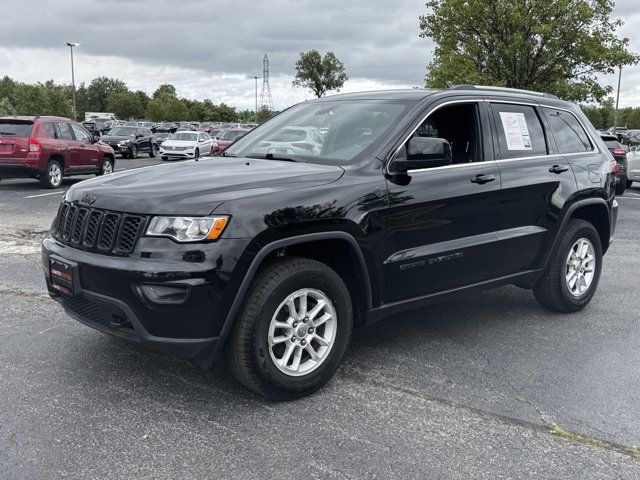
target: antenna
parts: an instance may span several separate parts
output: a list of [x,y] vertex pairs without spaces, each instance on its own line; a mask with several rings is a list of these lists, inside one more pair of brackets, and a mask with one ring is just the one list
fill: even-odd
[[260,99],[260,108],[266,108],[272,111],[274,110],[273,100],[269,83],[269,60],[267,54],[265,54],[263,60],[263,78],[262,89]]

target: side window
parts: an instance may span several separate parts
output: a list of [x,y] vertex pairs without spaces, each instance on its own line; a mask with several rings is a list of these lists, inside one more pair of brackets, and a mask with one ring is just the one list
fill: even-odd
[[42,126],[48,137],[53,138],[59,138],[58,132],[56,130],[54,126],[54,123],[44,123]]
[[[447,140],[451,146],[452,164],[462,164],[482,161],[481,136],[477,103],[461,103],[442,107],[434,112],[417,128],[412,137],[428,137],[441,138]],[[398,153],[395,159],[400,160],[406,159],[406,142]]]
[[91,136],[90,135],[84,128],[79,126],[75,124],[70,124],[70,126],[74,133],[75,137],[77,141],[86,142],[90,141],[91,140]]
[[580,123],[572,113],[549,108],[542,108],[547,119],[551,131],[558,147],[559,153],[576,153],[592,151],[593,147],[588,136]]
[[148,129],[144,129],[143,132],[145,136],[149,137],[153,135],[151,131]]
[[73,136],[69,127],[69,124],[65,123],[58,123],[57,126],[60,133],[60,138],[66,140],[74,140]]
[[544,155],[548,154],[543,127],[534,107],[525,105],[493,103],[492,108],[498,139],[500,155],[499,159],[504,159]]

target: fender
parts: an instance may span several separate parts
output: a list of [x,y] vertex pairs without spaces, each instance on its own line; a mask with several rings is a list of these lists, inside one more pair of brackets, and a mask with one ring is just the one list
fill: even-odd
[[351,246],[360,267],[361,273],[366,280],[364,283],[365,295],[365,309],[369,311],[372,307],[372,296],[368,270],[364,257],[358,243],[354,237],[347,233],[342,231],[331,231],[329,232],[324,232],[305,234],[274,241],[264,246],[253,259],[248,269],[245,274],[231,306],[227,314],[219,335],[220,341],[217,342],[215,355],[220,353],[233,326],[236,317],[240,309],[241,303],[245,296],[260,266],[267,255],[278,249],[289,246],[313,241],[326,240],[346,240]]
[[[545,267],[547,266],[561,239],[561,235],[570,219],[572,218],[572,214],[579,208],[589,205],[601,205],[609,211],[609,207],[606,201],[601,198],[590,198],[588,199],[578,200],[570,205],[564,215],[561,223],[555,233],[555,236],[551,245],[551,248],[547,249],[544,265]],[[611,220],[609,216],[607,220],[609,224],[609,231],[611,231]],[[607,245],[609,244],[610,238],[604,239]],[[603,248],[603,254],[606,249],[607,248]]]

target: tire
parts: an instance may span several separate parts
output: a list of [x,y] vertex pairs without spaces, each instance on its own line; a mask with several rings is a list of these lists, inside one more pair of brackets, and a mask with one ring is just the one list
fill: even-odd
[[56,189],[61,187],[64,174],[61,164],[56,160],[50,160],[44,173],[41,177],[41,182],[44,188],[52,189]]
[[[597,289],[602,267],[602,248],[599,235],[592,223],[579,219],[571,219],[557,247],[552,256],[544,274],[536,283],[533,288],[533,292],[538,302],[543,306],[551,310],[566,313],[582,310],[591,300]],[[570,259],[571,251],[576,247],[577,243],[585,239],[591,246],[592,261],[587,261],[582,264],[582,272],[589,284],[583,292],[577,290],[572,293],[567,276],[571,272]],[[587,276],[592,273],[590,280]]]
[[196,149],[194,153],[194,159],[199,159],[200,155],[199,149]]
[[622,177],[618,177],[618,182],[616,185],[615,190],[615,194],[618,195],[623,195],[627,187],[627,177],[625,176],[620,176]]
[[157,154],[157,152],[156,145],[152,143],[150,148],[149,157],[151,158],[155,158]]
[[168,161],[169,158],[166,156],[162,156],[161,159],[163,161]]
[[134,159],[138,158],[138,149],[137,145],[132,145],[132,146],[129,153],[129,158]]
[[113,173],[115,167],[115,163],[113,159],[109,157],[104,157],[98,171],[97,176],[100,176]]
[[628,189],[632,187],[633,181],[631,180],[627,180],[626,184],[626,188]]
[[[244,299],[244,307],[239,314],[227,345],[227,354],[231,371],[239,382],[254,392],[273,400],[288,400],[308,395],[325,385],[338,369],[351,338],[353,319],[352,305],[348,289],[338,274],[326,265],[311,259],[292,257],[285,257],[272,262],[258,273]],[[307,321],[301,316],[295,329],[289,308],[285,299],[298,294],[294,302],[294,316],[302,311],[299,299],[306,295],[311,319]],[[320,338],[330,339],[324,351],[314,338],[321,331]],[[328,300],[319,312],[312,316],[318,298]],[[293,352],[285,363],[278,365],[276,360],[285,358],[288,348]],[[318,360],[312,360],[309,349],[321,354]],[[288,338],[270,347],[270,337],[277,339]],[[281,325],[288,324],[287,328],[271,327],[277,318]],[[325,318],[328,313],[330,317],[322,324],[316,324],[319,318]],[[298,350],[300,353],[297,370],[295,364]],[[318,331],[308,330],[305,336],[305,329],[317,327]]]

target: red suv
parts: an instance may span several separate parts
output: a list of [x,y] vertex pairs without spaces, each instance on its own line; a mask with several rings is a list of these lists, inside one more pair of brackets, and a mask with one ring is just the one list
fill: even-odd
[[0,177],[27,177],[39,179],[45,188],[56,188],[61,187],[63,176],[83,174],[95,174],[100,175],[113,172],[114,166],[114,150],[92,135],[81,125],[66,118],[42,116],[12,116],[10,117],[0,117]]

